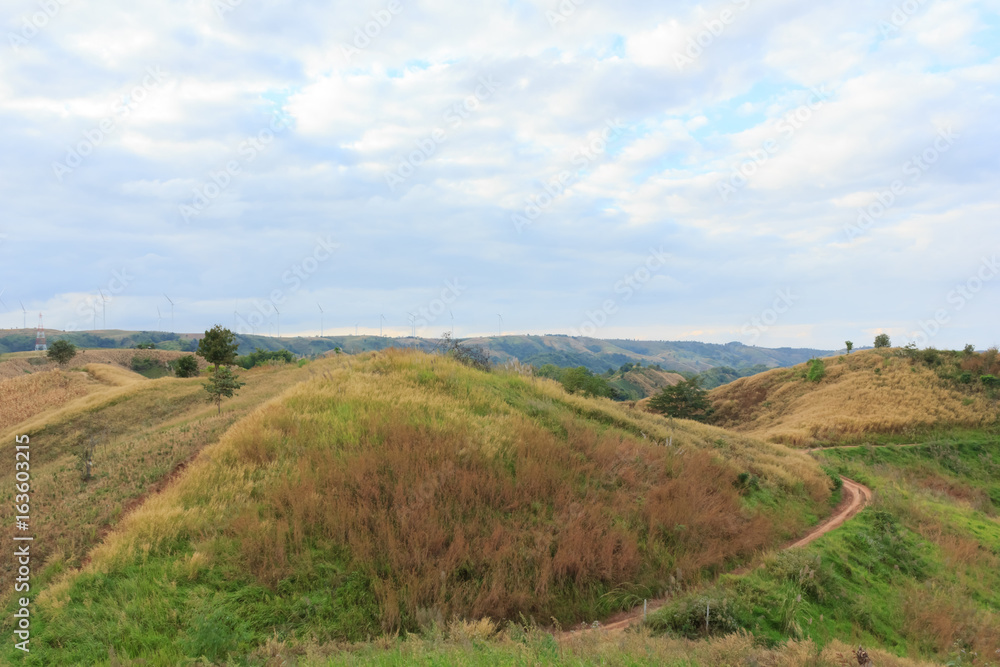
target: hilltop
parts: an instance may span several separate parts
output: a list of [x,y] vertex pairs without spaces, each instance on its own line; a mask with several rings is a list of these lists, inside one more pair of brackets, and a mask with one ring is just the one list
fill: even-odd
[[995,428],[1000,420],[1000,405],[994,379],[1000,370],[997,352],[968,353],[931,350],[880,349],[833,357],[736,380],[710,392],[718,425],[770,441],[799,446],[866,441],[887,437],[905,441],[929,433],[968,429]]
[[[593,620],[698,580],[798,534],[830,511],[832,479],[803,453],[709,426],[643,414],[611,401],[568,395],[553,381],[500,371],[478,372],[445,357],[391,350],[246,372],[250,385],[217,417],[198,399],[199,379],[137,379],[123,397],[54,416],[38,415],[18,428],[32,434],[35,515],[51,551],[40,561],[33,651],[25,664],[106,664],[112,645],[120,658],[171,664],[202,655],[215,662],[259,651],[266,642],[301,643],[350,640],[425,629],[453,618],[536,619],[567,624]],[[71,446],[103,428],[109,431],[95,486],[72,481]],[[101,517],[114,529],[83,561],[79,555],[95,538],[75,515],[100,498]],[[164,485],[128,514],[120,509],[145,486]],[[128,414],[145,414],[142,426]]]

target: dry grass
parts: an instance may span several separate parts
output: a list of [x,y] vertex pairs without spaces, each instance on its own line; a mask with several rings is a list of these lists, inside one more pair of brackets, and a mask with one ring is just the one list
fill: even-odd
[[[112,364],[128,370],[134,356],[139,355],[154,358],[165,363],[190,354],[185,352],[157,350],[113,349],[89,349],[79,351],[68,363],[62,366],[48,359],[45,352],[33,352],[11,353],[0,355],[0,380],[17,377],[33,373],[44,372],[62,368],[78,368],[91,364]],[[208,366],[202,358],[196,356],[200,370]]]
[[[345,553],[352,571],[362,572],[372,583],[385,630],[408,626],[421,609],[436,609],[444,616],[515,618],[521,613],[577,619],[589,595],[635,584],[653,590],[681,570],[684,577],[772,545],[780,533],[799,530],[801,519],[745,508],[733,484],[737,473],[751,468],[768,485],[822,504],[830,495],[829,480],[807,455],[692,422],[673,422],[607,402],[568,395],[554,382],[511,375],[482,375],[448,359],[392,349],[352,359],[332,359],[310,365],[324,374],[293,388],[249,416],[203,453],[175,484],[140,507],[94,553],[87,572],[106,572],[148,554],[167,553],[186,536],[197,536],[197,558],[228,571],[246,572],[270,588],[292,574],[309,574],[321,554]],[[71,578],[44,593],[39,602],[53,612],[66,604]],[[198,570],[185,555],[179,561],[186,577]],[[581,598],[570,604],[560,597],[569,589]],[[236,550],[215,547],[232,542]]]
[[[451,624],[446,632],[434,637],[383,640],[362,644],[291,644],[273,638],[252,656],[270,667],[297,664],[303,666],[445,664],[480,665],[571,665],[598,664],[610,667],[643,665],[725,667],[856,667],[855,647],[836,640],[822,650],[809,640],[788,642],[775,648],[765,648],[748,632],[697,641],[652,636],[647,630],[609,635],[598,633],[584,633],[566,640],[554,652],[549,636],[537,630],[524,631],[514,628],[502,631],[487,638],[467,629],[470,624]],[[882,650],[867,648],[874,663],[880,667],[931,667],[935,664],[896,656]]]
[[846,356],[826,359],[826,376],[819,382],[811,382],[801,377],[802,366],[789,369],[778,369],[739,380],[713,390],[709,395],[717,411],[719,425],[771,441],[801,447],[816,443],[859,439],[868,434],[905,434],[942,426],[980,427],[997,423],[998,404],[983,393],[965,393],[924,365],[887,352],[865,351]]
[[[96,364],[86,366],[86,372],[53,371],[0,382],[0,388],[13,382],[22,383],[82,383],[88,392],[64,402],[55,389],[41,410],[6,430],[2,441],[11,443],[15,434],[27,434],[31,437],[32,513],[32,568],[38,574],[49,563],[60,562],[69,567],[79,566],[89,550],[143,495],[157,488],[175,468],[209,443],[214,442],[234,422],[294,382],[308,378],[308,369],[295,368],[265,369],[240,373],[247,384],[237,397],[224,403],[222,416],[204,400],[201,380],[168,378],[150,380],[114,365]],[[82,482],[78,469],[79,451],[92,437],[96,443],[93,480]],[[0,503],[13,504],[13,465],[0,472]],[[9,556],[0,556],[0,570],[6,587],[12,585],[7,573],[14,564]],[[0,527],[0,539],[10,542],[14,527],[9,521]],[[17,403],[16,397],[3,399],[4,414]]]
[[85,373],[67,373],[57,370],[0,380],[0,405],[4,408],[0,412],[0,431],[3,431],[35,415],[87,394],[103,386]]

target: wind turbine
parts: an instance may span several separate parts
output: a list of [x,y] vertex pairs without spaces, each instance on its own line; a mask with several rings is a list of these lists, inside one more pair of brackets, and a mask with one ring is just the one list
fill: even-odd
[[102,301],[102,328],[106,331],[106,307],[107,299],[103,293],[103,292],[100,288],[99,291]]
[[26,310],[23,305],[23,303],[19,299],[19,303],[21,307],[23,316],[23,324],[22,328],[26,329]]
[[384,336],[383,335],[383,331],[382,326],[383,322],[385,319],[384,314],[380,314],[380,337]]
[[320,304],[317,301],[317,307],[318,307],[321,314],[321,336],[319,337],[323,337],[324,333],[324,312]]
[[498,322],[498,336],[502,336],[502,329],[503,319],[501,314],[498,314],[499,321]]
[[415,323],[416,315],[412,313],[408,313],[411,323],[411,337],[415,337]]
[[157,308],[157,313],[158,317],[157,322],[157,330],[160,331],[161,329],[162,315],[158,305]]
[[171,332],[174,332],[174,302],[164,292],[163,296],[167,299],[171,306]]

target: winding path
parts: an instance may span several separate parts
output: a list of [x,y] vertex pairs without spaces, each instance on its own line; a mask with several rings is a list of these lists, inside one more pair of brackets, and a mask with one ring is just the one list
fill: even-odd
[[[781,547],[784,550],[805,546],[825,534],[837,528],[864,508],[871,500],[873,496],[872,490],[866,486],[842,476],[843,492],[841,500],[830,517],[816,526],[805,536]],[[608,619],[608,622],[600,625],[596,628],[586,628],[567,631],[557,634],[557,637],[565,637],[597,629],[606,632],[622,631],[643,617],[643,607],[638,607],[630,611],[617,614]],[[650,614],[664,605],[671,598],[662,598],[649,601],[646,611]],[[739,574],[747,572],[748,568],[742,568],[732,573]]]

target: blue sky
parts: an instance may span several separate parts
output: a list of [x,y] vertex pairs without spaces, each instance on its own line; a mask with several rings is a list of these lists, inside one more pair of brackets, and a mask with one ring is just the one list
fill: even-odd
[[176,331],[199,332],[216,323],[269,333],[296,333],[319,333],[321,307],[325,333],[377,332],[382,314],[387,333],[437,336],[454,324],[457,336],[496,332],[502,313],[504,333],[549,333],[828,348],[869,344],[879,331],[924,346],[994,345],[1000,299],[1000,213],[998,1],[810,2],[753,0],[701,4],[582,0],[289,2],[285,0],[164,0],[127,6],[108,0],[8,0],[0,13],[0,192],[0,328],[21,327],[23,302],[31,325],[42,311],[47,328],[113,328],[170,330],[170,296]]

